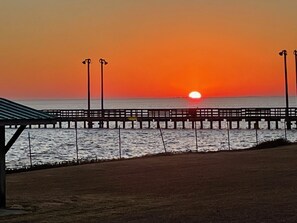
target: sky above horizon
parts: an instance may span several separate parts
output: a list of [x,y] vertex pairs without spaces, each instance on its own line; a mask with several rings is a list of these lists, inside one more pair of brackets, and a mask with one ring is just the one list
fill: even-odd
[[35,0],[10,0],[1,3],[0,18],[1,40],[0,44],[1,90],[1,97],[14,99],[87,98],[87,67],[81,63],[86,58],[91,58],[91,98],[100,98],[100,71],[99,58],[105,58],[109,63],[104,68],[104,94],[105,98],[184,97],[194,90],[199,91],[205,97],[271,96],[284,95],[284,73],[283,58],[277,54],[283,49],[288,50],[288,74],[290,95],[295,95],[295,61],[293,52],[297,47],[297,24],[296,15],[297,1],[289,0],[174,0],[70,0],[53,0],[49,1]]

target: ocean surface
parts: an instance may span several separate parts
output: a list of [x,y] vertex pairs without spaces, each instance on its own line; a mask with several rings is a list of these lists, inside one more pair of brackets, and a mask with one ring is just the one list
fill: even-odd
[[[150,99],[114,99],[104,100],[104,109],[115,109],[122,108],[120,109],[153,108],[194,108],[198,107],[203,108],[229,108],[262,107],[285,107],[285,97],[230,97],[228,98],[204,98],[200,99],[178,98]],[[31,100],[27,101],[23,100],[17,101],[20,103],[38,109],[87,109],[87,99],[81,100]],[[91,100],[91,109],[100,109],[101,102],[99,98],[95,100]],[[297,97],[289,97],[290,106],[295,107],[297,106]]]
[[[7,168],[18,168],[30,166],[30,151],[33,165],[77,160],[77,157],[82,160],[89,159],[112,159],[121,157],[125,158],[136,157],[151,154],[155,154],[165,152],[198,151],[202,152],[235,149],[244,149],[249,148],[261,142],[278,138],[286,138],[293,142],[297,141],[297,131],[281,129],[262,130],[232,129],[212,130],[208,129],[200,130],[184,129],[162,129],[162,133],[159,129],[87,129],[79,128],[76,133],[75,129],[25,129],[18,140],[13,146],[8,153],[6,162]],[[196,100],[184,98],[158,99],[120,99],[104,100],[104,109],[125,108],[193,108],[197,107],[202,108],[235,108],[258,107],[285,107],[285,99],[282,97],[242,97],[238,98],[207,98]],[[38,109],[87,109],[87,100],[20,100],[19,103]],[[91,109],[100,109],[100,100],[91,100]],[[5,138],[9,139],[15,131],[15,129],[7,129]],[[296,97],[290,97],[290,107],[296,107]]]

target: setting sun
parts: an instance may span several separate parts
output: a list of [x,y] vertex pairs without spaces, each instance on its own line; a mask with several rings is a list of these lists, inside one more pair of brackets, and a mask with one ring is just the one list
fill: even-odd
[[196,91],[193,91],[189,93],[189,97],[193,99],[200,99],[202,97],[201,93],[200,93]]

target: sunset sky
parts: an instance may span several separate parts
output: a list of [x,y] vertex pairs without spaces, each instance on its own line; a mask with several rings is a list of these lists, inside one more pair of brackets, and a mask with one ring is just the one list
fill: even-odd
[[110,63],[105,66],[104,89],[106,98],[177,97],[186,97],[191,90],[197,90],[205,97],[256,96],[271,96],[284,95],[284,79],[283,58],[277,54],[282,49],[288,49],[288,60],[289,90],[291,95],[295,95],[295,62],[293,52],[297,47],[297,21],[296,17],[297,1],[292,0],[90,0],[12,0],[1,2],[0,15],[0,24],[1,36],[0,49],[1,97],[20,99],[83,98],[87,97],[87,68],[81,62],[86,58],[91,58],[91,94],[95,99],[100,96],[100,68],[98,60],[103,57]]

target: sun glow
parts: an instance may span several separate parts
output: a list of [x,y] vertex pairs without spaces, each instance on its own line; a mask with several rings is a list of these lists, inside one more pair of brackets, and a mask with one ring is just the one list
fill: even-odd
[[202,97],[201,93],[200,93],[196,91],[193,91],[189,93],[189,97],[193,99],[200,99]]

